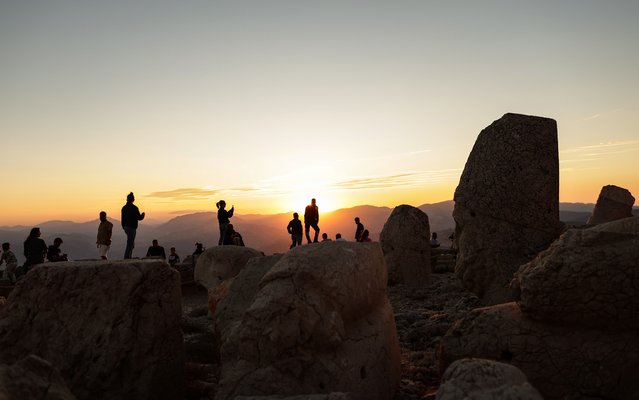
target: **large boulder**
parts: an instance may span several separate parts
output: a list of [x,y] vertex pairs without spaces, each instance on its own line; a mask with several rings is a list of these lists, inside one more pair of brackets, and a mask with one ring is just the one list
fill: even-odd
[[260,257],[256,257],[249,260],[245,268],[232,280],[227,294],[219,303],[214,315],[215,323],[215,332],[221,345],[220,353],[223,362],[227,362],[237,355],[239,340],[239,333],[244,314],[254,301],[259,289],[260,282],[264,276],[283,256],[281,253],[275,255]]
[[481,132],[469,156],[454,196],[455,204],[453,215],[456,222],[455,239],[458,250],[456,273],[466,288],[476,293],[484,304],[498,304],[512,299],[508,285],[519,266],[530,260],[559,236],[563,226],[559,220],[559,177],[556,123],[553,119],[515,114],[506,114]]
[[257,250],[248,247],[240,246],[215,246],[204,251],[197,259],[194,274],[194,278],[197,283],[208,289],[213,289],[223,281],[235,277],[245,266],[250,258],[263,256],[263,254]]
[[[261,280],[258,291],[245,311],[236,333],[238,337],[237,354],[223,361],[220,384],[216,399],[231,399],[238,395],[279,395],[288,396],[312,393],[348,392],[355,399],[391,399],[399,382],[399,346],[392,309],[386,295],[387,273],[382,251],[377,243],[325,242],[296,248],[287,253],[268,270]],[[232,303],[234,281],[229,296],[222,302]],[[264,268],[271,262],[265,261]]]
[[612,185],[607,185],[602,188],[592,214],[587,223],[590,224],[598,224],[608,222],[633,216],[632,209],[635,199],[627,189]]
[[26,400],[30,399],[53,400],[75,400],[76,398],[70,391],[64,381],[56,370],[46,361],[34,355],[30,355],[12,365],[0,364],[0,399],[5,400]]
[[418,208],[407,205],[400,205],[394,209],[384,225],[380,237],[380,242],[389,272],[389,281],[403,284],[420,287],[428,284],[431,270],[430,245],[430,229],[428,216]]
[[461,359],[452,363],[444,372],[440,386],[437,391],[436,400],[483,399],[514,400],[543,400],[538,391],[530,384],[522,371],[511,365],[491,360],[481,359]]
[[439,350],[439,371],[443,371],[455,360],[472,357],[490,359],[510,364],[522,370],[530,382],[547,400],[574,398],[577,394],[589,398],[622,399],[639,399],[639,381],[636,376],[639,369],[639,338],[636,330],[602,330],[587,328],[576,329],[570,325],[548,323],[532,319],[522,312],[517,303],[513,302],[474,310],[466,317],[456,322],[442,340]]
[[639,216],[600,225],[592,229],[579,230],[575,229],[569,230],[547,249],[530,262],[522,266],[515,276],[513,284],[519,289],[519,302],[523,311],[533,318],[549,321],[609,329],[639,329],[639,234],[626,232],[639,231]]
[[45,263],[31,270],[17,285],[10,295],[7,306],[0,311],[0,361],[14,364],[31,353],[44,359],[59,371],[74,395],[79,399],[111,399],[120,398],[149,399],[177,399],[184,395],[184,358],[181,325],[181,294],[179,273],[161,261],[114,261]]

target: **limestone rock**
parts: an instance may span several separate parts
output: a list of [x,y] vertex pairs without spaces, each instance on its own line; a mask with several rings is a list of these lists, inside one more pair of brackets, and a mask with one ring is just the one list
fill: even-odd
[[607,185],[602,188],[592,214],[587,223],[590,224],[599,224],[633,216],[632,209],[635,199],[627,189],[612,185]]
[[452,363],[446,370],[442,378],[442,382],[437,393],[436,400],[483,399],[514,400],[543,400],[538,391],[530,384],[522,371],[511,365],[495,361],[483,359],[461,359]]
[[399,346],[392,309],[385,293],[387,273],[381,249],[377,243],[326,242],[294,248],[283,256],[261,279],[258,292],[243,316],[238,331],[237,355],[222,364],[222,376],[216,399],[230,399],[240,395],[279,395],[288,396],[310,393],[348,392],[355,399],[391,399],[399,382]]
[[613,232],[628,229],[634,220],[635,230],[639,223],[639,216],[607,224],[597,229],[572,229],[563,234],[550,248],[541,253],[532,261],[522,266],[515,276],[520,292],[519,304],[524,312],[536,319],[609,329],[639,328],[639,234]]
[[430,228],[428,216],[422,211],[417,208],[407,205],[400,205],[394,209],[386,222],[380,235],[380,242],[389,272],[389,281],[420,287],[428,284],[431,270]]
[[215,313],[215,331],[221,345],[220,353],[223,363],[237,356],[239,339],[239,333],[243,316],[245,312],[252,304],[259,289],[259,284],[266,273],[282,258],[283,254],[271,255],[273,256],[256,257],[249,260],[246,266],[236,277],[232,279],[228,294],[221,299]]
[[467,161],[454,197],[455,205],[453,216],[456,222],[455,239],[458,250],[455,272],[467,289],[476,293],[485,304],[496,304],[512,299],[508,285],[519,266],[530,260],[559,236],[563,226],[559,220],[559,176],[556,122],[552,119],[515,114],[506,114],[481,132]]
[[223,281],[236,276],[246,264],[250,258],[264,256],[261,252],[251,248],[240,246],[215,246],[204,251],[197,259],[194,274],[194,278],[197,283],[209,289],[213,289]]
[[439,351],[440,371],[444,371],[454,360],[472,357],[496,360],[510,364],[522,370],[530,382],[547,400],[571,398],[576,394],[597,398],[634,399],[639,395],[639,382],[636,375],[639,370],[639,338],[636,330],[619,331],[615,330],[577,329],[573,326],[562,324],[552,324],[531,319],[522,312],[515,302],[473,310],[466,318],[456,322],[443,339]]
[[127,261],[110,261],[46,263],[34,268],[16,285],[9,298],[8,305],[0,311],[0,358],[3,362],[14,363],[30,354],[37,354],[58,370],[77,399],[105,399],[124,398],[147,399],[178,399],[183,395],[184,358],[181,325],[181,292],[178,272],[162,261]]
[[233,400],[352,400],[351,396],[347,393],[343,393],[337,392],[338,393],[322,394],[309,394],[305,395],[285,396],[236,396]]
[[56,370],[46,361],[34,355],[30,355],[12,365],[0,364],[0,399],[5,400],[24,400],[31,399],[54,400],[75,400],[76,398],[70,391],[64,381]]

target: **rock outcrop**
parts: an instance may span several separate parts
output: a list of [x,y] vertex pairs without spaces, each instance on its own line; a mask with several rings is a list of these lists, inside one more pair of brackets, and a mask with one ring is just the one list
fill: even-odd
[[491,359],[511,364],[523,371],[532,385],[537,388],[546,400],[572,398],[576,393],[588,398],[635,399],[639,392],[639,382],[636,378],[636,373],[639,369],[639,338],[636,330],[612,330],[606,331],[559,324],[553,324],[535,320],[522,313],[518,305],[513,302],[474,310],[468,317],[457,322],[442,340],[439,355],[440,371],[444,371],[454,360],[471,357]]
[[440,349],[440,365],[442,369],[455,360],[468,357],[477,357],[503,361],[520,368],[546,399],[563,399],[576,394],[590,398],[613,398],[624,399],[639,398],[639,384],[636,373],[639,368],[639,242],[639,216],[607,223],[583,230],[571,229],[532,261],[522,266],[512,282],[518,292],[519,304],[514,302],[476,310],[455,324],[443,339]]
[[418,208],[407,205],[400,205],[394,209],[386,222],[380,235],[380,242],[389,272],[389,281],[393,283],[400,283],[420,287],[428,284],[431,270],[430,241],[430,229],[428,216]]
[[506,114],[481,132],[467,161],[454,197],[455,205],[453,216],[456,222],[455,239],[458,250],[456,273],[467,289],[476,293],[484,304],[498,304],[512,299],[508,285],[519,266],[530,260],[559,236],[563,226],[559,220],[559,176],[556,122],[552,119],[514,114]]
[[[274,258],[264,259],[257,268],[268,269],[259,284],[259,289],[245,311],[240,311],[249,301],[231,298],[245,290],[235,290],[234,286],[244,279],[241,273],[234,281],[228,297],[223,300],[218,309],[221,318],[227,304],[243,305],[229,311],[230,314],[241,315],[241,323],[235,326],[237,338],[237,354],[223,356],[222,374],[216,399],[231,399],[239,395],[273,395],[290,396],[310,393],[325,394],[336,392],[347,392],[354,399],[391,399],[399,382],[399,347],[392,310],[386,295],[387,272],[381,249],[377,243],[326,242],[293,248],[278,260]],[[244,284],[246,288],[253,286],[259,274]],[[232,324],[227,323],[225,329],[233,329]]]
[[635,199],[627,189],[612,185],[607,185],[602,188],[592,214],[587,223],[590,224],[598,224],[608,222],[633,216],[632,209]]
[[248,247],[238,246],[215,246],[204,251],[197,259],[194,274],[195,281],[199,284],[208,289],[213,289],[223,281],[234,277],[245,267],[249,259],[253,257],[260,257],[264,255],[257,250]]
[[76,400],[57,371],[46,361],[34,355],[30,355],[12,365],[0,364],[0,399],[5,400],[26,400],[30,399],[53,400]]
[[179,274],[162,261],[133,261],[111,261],[46,263],[34,268],[12,291],[6,307],[0,311],[0,361],[12,364],[33,353],[44,359],[57,369],[74,395],[79,399],[108,399],[121,398],[150,399],[182,399],[184,386],[184,357],[181,324],[181,296]]
[[522,371],[512,365],[485,359],[462,359],[454,362],[447,368],[443,376],[442,381],[437,393],[436,400],[483,399],[516,400],[543,400],[538,391],[530,384]]
[[632,328],[639,329],[639,234],[625,232],[639,230],[639,217],[632,217],[625,220],[619,220],[598,226],[596,230],[592,229],[572,229],[563,234],[550,248],[541,253],[532,261],[522,266],[515,276],[514,284],[519,288],[519,303],[523,311],[532,318],[560,323],[566,323],[604,329],[623,329]]

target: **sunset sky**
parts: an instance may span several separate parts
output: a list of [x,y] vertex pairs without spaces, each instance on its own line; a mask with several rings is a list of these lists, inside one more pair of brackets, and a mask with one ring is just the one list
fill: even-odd
[[89,221],[103,209],[117,219],[128,192],[135,191],[139,207],[150,219],[161,220],[192,211],[214,211],[216,201],[223,198],[241,214],[299,211],[315,196],[321,211],[364,204],[392,207],[402,203],[418,205],[451,199],[470,151],[480,131],[507,112],[546,116],[558,121],[560,161],[560,201],[595,203],[602,185],[615,184],[639,195],[639,1],[549,1],[248,1],[78,0],[0,1],[0,225],[31,224],[53,219]]

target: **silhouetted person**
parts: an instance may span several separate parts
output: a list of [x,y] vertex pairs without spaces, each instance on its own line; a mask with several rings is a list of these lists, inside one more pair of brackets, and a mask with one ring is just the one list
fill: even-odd
[[361,238],[364,230],[364,225],[360,222],[360,218],[355,216],[354,221],[356,225],[355,240],[357,242],[361,242]]
[[337,233],[335,237],[336,237],[335,241],[345,241],[347,240],[343,239],[341,233]]
[[53,262],[68,261],[67,254],[62,254],[60,246],[64,241],[59,237],[54,238],[54,244],[49,246],[47,252],[47,259],[49,262]]
[[322,236],[322,242],[328,241],[332,241],[329,237],[328,239],[328,235],[327,233],[323,233]]
[[0,266],[3,262],[6,263],[5,273],[7,279],[8,278],[11,284],[15,284],[17,279],[15,273],[17,268],[18,262],[17,258],[14,253],[10,249],[10,243],[6,242],[2,244],[2,250],[3,252],[0,258]]
[[152,246],[149,247],[146,254],[146,257],[152,257],[161,258],[165,260],[166,260],[166,256],[165,251],[163,246],[160,246],[157,239],[153,239],[155,240],[152,240]]
[[438,236],[436,232],[433,232],[431,236],[430,245],[431,248],[435,248],[440,247],[440,244],[437,238],[437,236]]
[[196,242],[195,244],[196,248],[194,252],[191,254],[194,256],[198,256],[204,252],[204,247],[202,243]]
[[318,208],[316,204],[316,200],[314,197],[311,201],[311,204],[306,207],[304,217],[305,234],[308,243],[311,243],[309,232],[311,226],[314,230],[315,234],[314,235],[313,243],[317,243],[320,230],[318,225],[319,219],[319,215]]
[[138,221],[144,220],[145,212],[140,213],[138,207],[133,204],[135,200],[133,192],[130,192],[127,196],[127,203],[122,207],[121,214],[121,224],[127,237],[127,242],[124,257],[124,259],[131,259],[135,243],[136,232],[138,227]]
[[97,238],[96,242],[99,255],[101,259],[106,260],[111,243],[113,224],[107,220],[107,214],[105,211],[101,211],[99,215],[100,223],[98,229]]
[[180,263],[180,258],[176,251],[175,247],[171,247],[170,249],[170,253],[168,257],[168,261],[171,266],[175,266],[175,265]]
[[362,233],[360,242],[370,242],[372,241],[370,237],[369,236],[369,232],[366,228]]
[[196,242],[195,244],[196,248],[194,252],[192,254],[192,259],[193,265],[194,267],[199,257],[204,251],[205,250],[203,245],[202,243]]
[[215,205],[218,209],[217,217],[219,225],[220,235],[219,242],[218,240],[218,245],[223,245],[226,241],[226,237],[227,229],[230,223],[230,219],[233,215],[234,211],[234,206],[232,206],[230,210],[227,211],[225,208],[227,203],[223,200],[221,200]]
[[228,224],[225,236],[225,242],[222,244],[226,245],[245,246],[241,234],[235,230],[232,224]]
[[296,246],[302,244],[303,230],[302,223],[299,219],[299,215],[296,211],[293,215],[293,219],[288,223],[287,230],[290,235],[291,235],[292,243],[289,249],[291,249]]
[[27,259],[23,265],[24,273],[28,272],[30,266],[43,263],[47,252],[47,245],[40,237],[41,235],[40,228],[34,226],[31,230],[27,238],[24,243],[24,255]]

